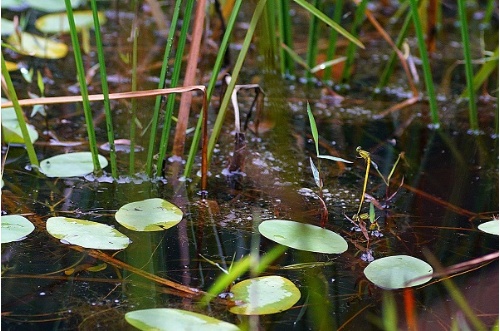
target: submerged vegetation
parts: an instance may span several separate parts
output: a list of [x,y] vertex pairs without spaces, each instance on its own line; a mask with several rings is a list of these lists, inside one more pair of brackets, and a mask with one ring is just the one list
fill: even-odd
[[498,163],[498,6],[494,0],[451,3],[412,0],[403,2],[273,0],[181,1],[47,1],[43,6],[27,1],[2,1],[2,135],[2,326],[8,329],[161,329],[271,330],[291,327],[310,330],[407,329],[498,330],[498,294],[482,307],[466,289],[498,285]]

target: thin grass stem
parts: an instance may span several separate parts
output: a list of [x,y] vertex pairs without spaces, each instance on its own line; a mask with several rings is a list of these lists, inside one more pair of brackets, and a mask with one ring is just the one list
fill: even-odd
[[[292,26],[290,13],[290,6],[288,0],[277,0],[279,8],[278,11],[278,22],[280,30],[279,36],[280,40],[280,45],[285,45],[289,47],[293,47],[292,32]],[[280,60],[282,64],[282,74],[293,76],[295,75],[295,68],[294,63],[289,54],[281,47],[280,50]]]
[[[330,60],[334,58],[336,52],[338,37],[338,30],[332,29],[330,33],[326,55],[326,60]],[[335,3],[333,21],[340,25],[341,20],[342,16],[343,0],[336,0]],[[332,70],[325,70],[323,78],[324,81],[328,81],[332,79]]]
[[93,14],[94,25],[96,45],[99,65],[102,89],[102,92],[104,96],[104,107],[106,124],[106,128],[109,146],[110,146],[110,164],[112,176],[114,179],[118,178],[117,170],[116,151],[114,140],[114,133],[112,116],[110,107],[109,92],[105,60],[100,28],[98,13],[96,2],[96,0],[91,0],[91,6]]
[[433,80],[427,51],[420,18],[418,10],[418,0],[410,0],[410,6],[417,38],[424,75],[424,79],[428,96],[429,102],[430,112],[432,124],[436,127],[439,127],[439,118],[437,102]]
[[[309,68],[313,68],[315,65],[318,52],[317,46],[318,40],[319,22],[317,16],[311,15],[309,23],[308,38],[308,42],[306,58],[306,62]],[[307,81],[311,80],[313,76],[312,72],[308,70],[306,73],[306,77]],[[320,0],[314,0],[312,4],[316,9],[320,4]]]
[[461,31],[463,52],[464,53],[465,67],[467,90],[468,101],[469,107],[469,121],[470,129],[474,131],[478,131],[479,129],[476,100],[476,95],[474,89],[473,78],[474,80],[472,65],[472,61],[470,51],[470,47],[466,8],[464,0],[458,0],[458,8]]
[[71,37],[79,83],[80,87],[80,92],[82,96],[82,101],[84,112],[90,152],[91,152],[94,169],[95,174],[99,175],[102,171],[98,158],[98,151],[94,127],[92,113],[88,96],[88,91],[86,83],[84,66],[81,52],[72,8],[70,0],[65,0],[65,2],[70,30]]
[[[137,113],[137,100],[134,98],[131,103],[130,120],[130,138],[129,136],[130,142],[129,167],[129,175],[134,175],[135,171],[135,147],[136,143]],[[137,25],[137,15],[135,15],[131,33],[133,41],[132,54],[132,66],[131,89],[132,92],[137,91],[137,68],[138,46],[138,37],[139,31]]]
[[1,60],[2,76],[4,77],[7,87],[9,97],[13,105],[16,115],[17,120],[19,124],[28,155],[31,165],[37,167],[39,166],[39,164],[34,147],[32,143],[24,116],[23,111],[19,103],[16,92],[14,87],[4,58],[1,52]]
[[[351,42],[348,46],[346,52],[346,59],[342,75],[341,82],[346,82],[350,80],[349,77],[351,73],[351,69],[354,63],[356,52],[356,45]],[[367,0],[362,0],[361,2],[357,3],[357,7],[355,13],[355,17],[352,26],[351,30],[351,34],[356,38],[359,33],[359,29],[364,19],[366,6],[368,2]]]

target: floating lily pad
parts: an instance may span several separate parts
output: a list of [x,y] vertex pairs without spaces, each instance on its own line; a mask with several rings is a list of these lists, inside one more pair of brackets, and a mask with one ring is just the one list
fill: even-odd
[[1,35],[3,36],[7,36],[11,34],[15,31],[15,29],[13,21],[8,20],[2,17],[1,20]]
[[[51,12],[64,11],[66,10],[65,1],[61,0],[46,0],[42,1],[38,0],[24,0],[31,8],[46,12]],[[87,2],[85,0],[70,0],[72,8],[75,8]]]
[[115,217],[117,222],[129,229],[136,231],[162,231],[174,226],[180,222],[183,216],[183,212],[175,205],[165,200],[158,198],[154,198],[130,203],[123,206],[116,212]]
[[278,313],[289,309],[300,299],[301,294],[298,288],[289,280],[280,276],[266,276],[245,280],[234,285],[230,290],[234,295],[233,300],[238,304],[230,308],[230,312],[241,315],[261,315]]
[[62,58],[66,56],[68,52],[68,47],[66,44],[25,32],[21,32],[20,34],[15,33],[10,35],[7,41],[18,53],[39,58],[56,59]]
[[[5,142],[9,143],[20,144],[24,144],[24,140],[16,115],[15,111],[13,107],[12,107],[2,109],[1,114],[2,134]],[[31,141],[31,142],[35,142],[39,136],[36,130],[33,126],[27,124],[28,131]],[[1,100],[4,102],[4,99]]]
[[[73,153],[68,153],[54,156],[44,160],[40,164],[40,171],[48,177],[72,177],[83,176],[93,172],[94,168],[92,158],[92,154],[89,152],[77,152]],[[108,165],[108,161],[104,156],[98,155],[98,159],[101,167],[104,168]]]
[[[63,32],[65,33],[70,31],[67,13],[63,12],[64,13],[58,13],[45,15],[39,18],[35,23],[36,28],[41,31],[45,33],[56,33]],[[79,30],[83,28],[90,28],[94,26],[93,17],[92,11],[88,10],[82,11],[75,11],[73,14],[76,28]],[[101,12],[98,13],[99,23],[103,25],[106,21],[105,14]]]
[[6,243],[23,240],[28,235],[35,229],[34,225],[30,221],[24,217],[20,215],[7,215],[5,216],[1,216],[1,244]]
[[263,236],[280,244],[293,248],[306,251],[331,254],[339,254],[345,252],[348,248],[347,243],[341,236],[334,232],[314,225],[301,223],[288,220],[268,220],[263,222],[259,226],[259,231]]
[[432,278],[433,268],[427,263],[417,258],[405,255],[397,255],[378,259],[370,263],[364,270],[364,274],[371,282],[380,287],[386,289],[396,289],[415,286],[423,284],[427,282]]
[[120,250],[126,248],[130,242],[129,238],[121,233],[119,231],[108,225],[90,221],[64,217],[50,217],[47,221],[46,225],[48,233],[66,244],[78,245],[87,248],[109,250]]
[[235,325],[204,315],[184,310],[167,308],[154,308],[134,311],[126,313],[125,318],[128,323],[140,330],[147,331],[189,331],[193,330],[208,331],[239,331],[240,329]]
[[478,229],[484,232],[495,235],[499,235],[499,231],[500,221],[496,219],[480,224],[478,227]]

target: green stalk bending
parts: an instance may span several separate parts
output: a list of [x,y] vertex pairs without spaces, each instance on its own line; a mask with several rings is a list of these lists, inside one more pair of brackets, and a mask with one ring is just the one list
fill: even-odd
[[430,114],[432,123],[435,127],[439,127],[439,118],[437,102],[431,70],[422,27],[418,11],[418,0],[410,0],[410,6],[414,24],[415,29],[417,37],[418,45],[424,73],[424,79],[429,100]]
[[230,101],[232,93],[236,84],[237,79],[242,67],[252,40],[257,24],[265,6],[267,0],[259,0],[249,25],[241,50],[239,54],[232,73],[232,77],[222,101],[220,107],[208,145],[208,169],[209,167],[215,145],[221,130],[226,111]]
[[458,9],[460,22],[462,41],[464,56],[465,64],[465,68],[469,109],[469,119],[470,129],[474,131],[478,131],[479,129],[476,100],[476,95],[474,89],[473,78],[472,61],[470,52],[469,31],[468,33],[467,15],[464,0],[458,0]]
[[110,148],[110,162],[112,177],[116,179],[118,177],[117,173],[116,150],[114,140],[114,135],[113,124],[110,106],[109,93],[105,61],[103,47],[100,30],[100,26],[97,7],[96,0],[91,0],[91,6],[93,14],[94,25],[96,44],[101,79],[102,91],[104,99],[104,107],[106,122],[106,126],[108,141]]
[[[176,54],[173,73],[171,81],[171,87],[176,87],[178,84],[181,71],[182,60],[184,52],[184,49],[189,29],[192,11],[194,4],[194,0],[189,0],[184,13],[183,24],[181,30],[177,49],[176,50]],[[166,153],[168,141],[168,136],[170,132],[171,123],[175,101],[175,95],[174,94],[167,96],[167,101],[166,110],[160,143],[157,164],[157,171],[161,172]]]
[[[174,37],[179,16],[182,0],[176,0],[173,14],[165,48],[160,76],[160,80],[158,85],[158,89],[164,88],[168,66],[169,58],[170,54],[173,44]],[[150,139],[149,141],[147,158],[146,163],[146,173],[148,176],[152,176],[152,165],[154,153],[154,148],[155,144],[159,118],[162,96],[157,96],[155,101],[154,112],[152,118]]]
[[89,100],[88,91],[85,78],[85,69],[84,69],[82,56],[78,39],[77,31],[74,19],[73,11],[70,0],[65,0],[72,43],[80,88],[80,92],[82,97],[82,101],[84,112],[89,144],[90,153],[91,152],[95,175],[99,175],[102,171],[98,158],[98,151],[94,127],[93,122],[93,118]]
[[28,155],[31,165],[38,167],[39,163],[30,137],[22,109],[19,104],[16,92],[14,87],[9,73],[2,52],[1,57],[1,63],[2,75],[4,78],[6,83],[9,96],[15,110],[17,120],[19,124]]
[[[243,0],[236,0],[234,4],[233,9],[229,18],[225,32],[212,71],[211,77],[207,87],[206,97],[208,102],[210,101],[216,84],[218,75],[224,62],[224,59],[237,18]],[[204,118],[200,114],[194,134],[189,153],[184,170],[184,177],[189,177],[191,174],[192,168],[198,147],[201,135],[201,129]]]

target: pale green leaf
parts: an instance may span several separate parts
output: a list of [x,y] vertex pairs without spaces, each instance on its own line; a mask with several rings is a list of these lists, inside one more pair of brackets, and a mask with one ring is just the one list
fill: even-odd
[[[89,152],[77,152],[73,153],[70,153],[58,155],[44,160],[40,163],[40,171],[48,177],[72,177],[83,176],[93,172],[94,168],[92,158],[92,154]],[[98,155],[99,162],[101,167],[104,168],[109,164],[107,160],[103,155]]]
[[326,159],[331,160],[337,162],[349,163],[353,163],[353,162],[342,158],[328,155],[318,155],[318,158]]
[[289,280],[280,276],[265,276],[242,281],[234,285],[231,290],[234,296],[233,299],[237,304],[229,309],[232,313],[242,315],[261,315],[278,313],[289,309],[300,299],[301,294],[298,288]]
[[182,220],[183,214],[179,208],[173,204],[165,200],[158,198],[154,198],[130,203],[123,206],[116,212],[115,217],[117,222],[129,229],[136,231],[162,231],[174,226]]
[[147,331],[190,331],[194,330],[205,331],[236,331],[241,330],[235,325],[201,314],[179,309],[163,308],[148,309],[132,311],[125,314],[125,318],[128,323],[140,330]]
[[484,232],[495,235],[499,235],[499,229],[500,221],[496,219],[480,224],[478,227],[478,229]]
[[64,243],[81,246],[85,248],[109,250],[120,250],[126,248],[130,242],[129,238],[121,233],[119,231],[108,225],[90,221],[64,217],[52,217],[48,219],[46,224],[47,232]]
[[5,216],[1,216],[1,243],[7,243],[24,239],[28,235],[35,229],[34,225],[30,221],[24,217],[20,215],[7,215]]
[[348,247],[347,243],[341,236],[334,232],[314,225],[301,223],[288,220],[268,220],[262,222],[259,226],[259,232],[265,237],[282,245],[301,250],[321,253],[334,254],[339,254],[346,251]]
[[[67,14],[65,12],[61,13],[49,14],[39,18],[35,23],[36,28],[41,31],[45,33],[57,33],[61,32],[65,33],[70,31]],[[82,11],[77,11],[73,12],[75,23],[77,30],[80,30],[84,28],[93,28],[94,25],[93,20],[93,14],[91,10],[86,10]],[[106,16],[101,12],[98,13],[99,23],[103,25],[106,21]]]

